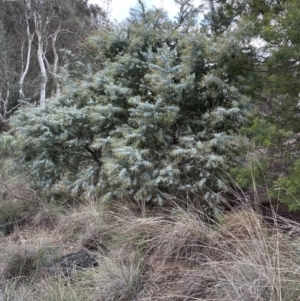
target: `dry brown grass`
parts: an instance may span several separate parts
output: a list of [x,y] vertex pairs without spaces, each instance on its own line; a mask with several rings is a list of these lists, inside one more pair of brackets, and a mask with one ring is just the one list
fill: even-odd
[[90,273],[86,273],[83,282],[84,283],[91,288],[91,300],[107,301],[122,300],[136,300],[137,295],[142,288],[141,273],[142,270],[140,254],[136,253],[130,253],[122,254],[122,250],[110,252],[109,256],[99,256],[99,266]]
[[[133,204],[119,206],[115,205],[102,205],[95,202],[88,202],[59,217],[50,235],[55,232],[65,244],[76,249],[84,247],[94,251],[100,266],[76,272],[71,279],[48,277],[36,281],[29,286],[7,281],[6,288],[16,285],[15,290],[20,292],[21,300],[34,300],[43,293],[44,300],[88,300],[92,301],[109,300],[119,301],[134,300],[140,301],[153,300],[175,300],[230,301],[234,300],[249,301],[299,301],[300,291],[300,242],[279,228],[276,215],[274,215],[272,225],[268,224],[251,208],[245,207],[224,215],[217,220],[207,223],[207,219],[196,209],[173,208],[172,210],[164,210],[159,214],[154,210],[144,211]],[[300,226],[280,220],[280,226],[287,224],[294,229],[290,233],[298,233]],[[3,244],[0,254],[5,253]],[[37,267],[29,268],[35,271]]]
[[[50,193],[43,196],[32,190],[26,182],[7,173],[10,162],[6,161],[6,166],[2,167],[0,177],[0,230],[3,229],[0,239],[0,301],[31,301],[35,300],[56,301],[164,301],[198,300],[205,301],[293,301],[300,300],[300,225],[278,218],[274,213],[269,224],[251,208],[246,206],[225,214],[212,221],[198,209],[193,208],[192,200],[185,209],[174,206],[167,208],[149,208],[124,200],[111,204],[104,204],[94,201],[84,203],[72,198],[64,192]],[[60,255],[75,252],[83,248],[91,250],[98,261],[98,267],[76,270],[69,279],[60,275],[50,275],[47,271],[48,265]]]
[[5,173],[0,170],[0,234],[7,235],[13,232],[17,229],[32,227],[55,228],[61,216],[67,212],[70,208],[60,203],[49,193],[46,195],[42,195],[37,191],[33,190],[23,179],[24,175],[14,177]]
[[104,210],[102,205],[94,202],[90,202],[73,209],[67,214],[61,217],[60,221],[58,222],[57,229],[61,234],[65,241],[74,242],[80,242],[89,237],[92,241],[92,234],[95,234],[94,241],[96,248],[97,240],[96,236],[100,235],[100,231],[104,232],[105,229],[110,227],[107,222],[107,214]]
[[[296,259],[300,254],[296,254],[288,237],[284,236],[278,229],[268,229],[261,218],[252,209],[249,208],[232,213],[225,217],[223,223],[206,230],[206,245],[202,248],[194,249],[194,259],[199,261],[189,268],[185,264],[180,270],[175,277],[171,278],[168,290],[158,300],[244,300],[267,300],[271,301],[288,300],[298,300],[300,293],[300,278],[299,263]],[[203,228],[199,227],[199,232],[203,232]]]
[[0,254],[1,262],[0,266],[1,278],[2,282],[7,280],[12,279],[16,282],[23,281],[29,281],[33,277],[38,276],[39,273],[57,257],[57,249],[53,247],[49,241],[45,239],[39,239],[41,240],[27,241],[20,243],[6,243],[5,248],[1,244],[1,256]]
[[202,254],[204,250],[210,243],[210,234],[211,230],[201,217],[202,216],[194,213],[196,212],[187,212],[181,209],[178,209],[175,214],[170,215],[169,220],[162,219],[163,223],[157,226],[156,233],[149,241],[149,252],[159,259],[165,262],[172,261],[184,261],[187,263],[192,263],[195,258],[195,255]]

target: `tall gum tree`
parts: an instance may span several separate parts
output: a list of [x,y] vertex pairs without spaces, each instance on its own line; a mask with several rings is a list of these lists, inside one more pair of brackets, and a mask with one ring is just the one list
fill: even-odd
[[[23,92],[24,81],[29,69],[31,57],[31,52],[33,40],[35,35],[35,31],[32,30],[29,23],[29,18],[27,10],[25,8],[24,12],[25,16],[24,22],[25,22],[26,31],[26,35],[27,36],[23,37],[21,49],[21,73],[19,81],[19,94],[20,100],[24,101],[25,99],[24,90]],[[27,52],[25,62],[24,59],[24,55],[25,51],[24,50],[25,46],[27,46]]]
[[7,63],[7,52],[5,40],[5,35],[3,25],[1,21],[0,24],[0,51],[1,55],[0,60],[0,110],[0,132],[2,129],[3,123],[8,113],[9,87],[9,81]]
[[0,0],[0,16],[5,32],[4,37],[8,50],[7,52],[8,58],[7,62],[9,79],[5,84],[1,84],[2,91],[6,90],[5,85],[9,82],[9,110],[17,105],[21,101],[37,101],[37,97],[42,108],[45,106],[45,99],[51,95],[60,93],[60,81],[59,77],[60,67],[64,62],[65,53],[61,50],[75,52],[78,46],[91,31],[99,27],[101,23],[101,19],[105,19],[105,15],[102,9],[96,5],[89,6],[86,0],[68,0],[64,1],[60,0],[49,1],[33,0]]

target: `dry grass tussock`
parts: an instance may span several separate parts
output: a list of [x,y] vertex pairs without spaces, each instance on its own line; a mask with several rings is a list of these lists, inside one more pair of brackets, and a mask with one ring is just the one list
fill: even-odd
[[0,287],[9,280],[13,280],[15,282],[26,282],[30,280],[34,277],[39,277],[46,266],[47,266],[58,256],[57,251],[51,244],[48,240],[44,238],[40,238],[39,240],[25,241],[22,243],[16,243],[10,242],[5,244],[1,244],[0,249],[0,270],[1,274],[0,283]]
[[8,175],[0,171],[0,237],[11,233],[20,228],[37,227],[50,228],[54,229],[60,219],[60,216],[70,210],[70,206],[66,204],[63,204],[57,200],[47,196],[48,195],[42,195],[37,191],[35,191],[23,180],[24,174],[14,177]]
[[241,211],[229,214],[210,236],[211,242],[205,253],[205,260],[199,260],[199,265],[195,265],[193,269],[186,270],[181,279],[179,278],[175,290],[170,294],[171,300],[273,300],[298,300],[300,293],[300,277],[299,254],[295,250],[292,242],[277,229],[267,229],[261,218],[248,208]]
[[[140,218],[127,220],[122,231],[134,233],[142,229],[146,233],[144,250],[146,275],[144,282],[148,283],[139,295],[139,300],[275,300],[298,300],[300,293],[300,255],[295,246],[298,242],[285,235],[277,228],[270,228],[258,214],[252,208],[244,208],[226,215],[217,222],[208,224],[199,212],[178,209],[167,216],[156,218]],[[274,215],[274,223],[276,226],[276,216]],[[145,231],[149,227],[151,231]]]
[[[257,301],[268,301],[299,300],[300,292],[300,240],[283,233],[277,226],[277,218],[274,213],[272,226],[268,225],[253,209],[245,207],[224,215],[209,223],[199,210],[176,208],[159,212],[143,210],[137,206],[124,202],[118,205],[106,205],[90,202],[76,207],[66,213],[61,215],[53,229],[66,245],[72,245],[75,250],[86,248],[92,251],[98,262],[98,266],[76,271],[70,279],[62,276],[43,275],[43,277],[32,277],[53,259],[53,249],[44,244],[30,245],[18,250],[17,255],[4,245],[0,246],[1,262],[1,274],[3,279],[1,291],[7,300],[38,300],[42,294],[44,300],[80,300],[101,301],[107,300],[118,301],[175,300],[230,301],[234,300]],[[293,223],[293,234],[300,230],[300,225]],[[26,268],[20,269],[20,262],[29,262]],[[27,278],[29,282],[17,280]],[[281,219],[280,226],[285,223]]]

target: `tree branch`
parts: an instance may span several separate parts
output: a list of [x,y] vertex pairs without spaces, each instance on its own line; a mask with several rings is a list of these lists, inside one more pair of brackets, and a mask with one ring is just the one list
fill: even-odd
[[98,158],[93,150],[92,150],[87,146],[83,146],[92,156],[94,160],[94,162],[95,160],[100,167],[102,164],[102,163]]

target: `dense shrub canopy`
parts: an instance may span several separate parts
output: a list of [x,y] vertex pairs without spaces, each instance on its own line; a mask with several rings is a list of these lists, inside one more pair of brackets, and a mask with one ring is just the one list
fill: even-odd
[[198,9],[193,7],[189,1],[175,1],[182,6],[179,15],[175,22],[171,21],[163,10],[147,9],[141,0],[139,7],[131,11],[131,16],[121,28],[111,31],[101,30],[94,39],[105,59],[104,68],[97,73],[82,80],[66,85],[64,93],[60,96],[48,100],[46,108],[22,107],[12,122],[16,134],[22,142],[22,162],[38,179],[41,185],[48,187],[59,184],[76,193],[101,196],[104,201],[124,197],[131,197],[138,201],[156,201],[160,203],[169,195],[180,197],[196,195],[212,203],[218,199],[218,194],[224,187],[220,175],[228,169],[230,160],[237,153],[238,131],[245,119],[247,99],[233,84],[239,76],[237,66],[234,74],[229,70],[231,61],[235,55],[243,55],[240,41],[231,37],[230,42],[224,34],[218,38],[205,34],[195,26]]

